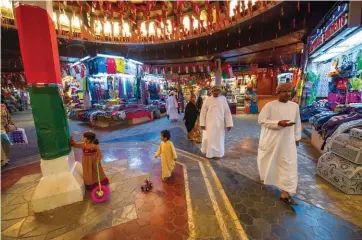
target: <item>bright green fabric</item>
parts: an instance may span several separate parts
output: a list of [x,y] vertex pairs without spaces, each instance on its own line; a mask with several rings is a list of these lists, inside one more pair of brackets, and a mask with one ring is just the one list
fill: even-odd
[[362,79],[360,78],[351,78],[350,80],[349,78],[350,85],[351,83],[352,89],[350,90],[354,91],[358,91],[361,90],[362,86]]
[[34,121],[38,139],[38,145],[41,157],[44,160],[51,160],[68,154],[71,150],[69,142],[69,132],[66,114],[62,99],[59,94],[59,86],[55,85],[47,85],[43,87],[28,86],[28,89],[30,96]]

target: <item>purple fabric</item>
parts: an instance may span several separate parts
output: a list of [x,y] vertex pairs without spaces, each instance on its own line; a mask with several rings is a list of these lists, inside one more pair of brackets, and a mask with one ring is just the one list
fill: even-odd
[[337,102],[339,93],[335,93],[331,92],[328,94],[328,102]]
[[330,137],[341,124],[355,120],[362,119],[362,114],[353,112],[352,113],[335,116],[331,118],[324,124],[323,123],[322,130],[324,139]]
[[354,91],[352,92],[348,92],[347,95],[348,103],[357,103],[361,102],[361,93],[358,91]]

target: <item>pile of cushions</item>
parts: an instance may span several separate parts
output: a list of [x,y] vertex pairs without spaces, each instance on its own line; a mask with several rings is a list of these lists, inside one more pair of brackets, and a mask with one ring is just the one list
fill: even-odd
[[349,133],[345,132],[338,134],[333,138],[330,150],[322,155],[318,161],[317,170],[317,174],[335,186],[346,194],[362,194],[362,124],[357,128],[353,128],[349,130]]

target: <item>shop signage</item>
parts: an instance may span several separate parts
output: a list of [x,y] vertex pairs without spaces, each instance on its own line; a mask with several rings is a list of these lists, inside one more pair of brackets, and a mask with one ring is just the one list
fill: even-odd
[[314,35],[310,38],[309,45],[309,54],[313,53],[327,41],[337,33],[341,30],[347,26],[348,20],[348,3],[342,3],[334,12],[322,27],[318,29]]

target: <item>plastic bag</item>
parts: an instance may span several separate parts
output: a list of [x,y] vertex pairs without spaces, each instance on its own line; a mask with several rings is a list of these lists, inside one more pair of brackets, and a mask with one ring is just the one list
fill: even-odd
[[11,132],[10,133],[10,137],[11,141],[15,144],[28,144],[28,142],[26,134],[24,129],[22,128],[17,128],[17,129]]

